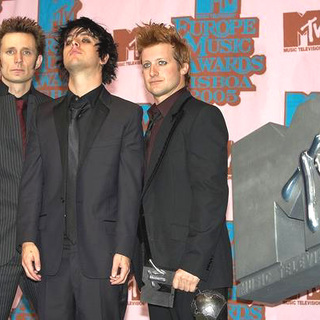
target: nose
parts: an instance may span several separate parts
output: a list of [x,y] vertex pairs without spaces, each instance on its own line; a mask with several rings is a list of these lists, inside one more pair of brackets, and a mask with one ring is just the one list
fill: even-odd
[[21,63],[22,61],[22,53],[21,52],[17,52],[15,55],[15,63]]
[[159,74],[158,69],[158,67],[157,66],[152,64],[150,67],[150,77],[153,77],[158,75]]
[[72,46],[78,47],[79,45],[79,40],[78,42],[77,38],[73,38],[72,41]]

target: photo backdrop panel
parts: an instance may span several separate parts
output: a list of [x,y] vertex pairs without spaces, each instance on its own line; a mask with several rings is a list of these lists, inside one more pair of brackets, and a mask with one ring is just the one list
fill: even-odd
[[[140,104],[144,112],[143,124],[145,129],[148,120],[146,111],[153,102],[152,98],[144,88],[139,61],[136,50],[134,37],[137,24],[150,21],[174,24],[190,45],[192,57],[191,69],[192,73],[191,90],[194,95],[210,103],[218,105],[225,116],[229,131],[229,150],[232,144],[268,122],[283,124],[290,122],[294,112],[299,105],[319,92],[320,56],[320,4],[318,0],[293,1],[289,0],[271,0],[267,1],[243,0],[172,0],[155,1],[139,0],[133,1],[119,0],[115,2],[106,0],[54,0],[1,0],[0,5],[0,20],[11,16],[24,15],[37,19],[47,34],[47,53],[41,73],[37,78],[37,88],[56,98],[63,94],[66,87],[59,77],[55,64],[56,60],[53,31],[60,25],[71,19],[82,16],[87,16],[104,25],[113,35],[118,44],[119,54],[119,64],[117,80],[107,88],[113,93]],[[284,319],[301,320],[317,320],[320,313],[320,290],[312,289],[306,293],[288,300],[281,305],[272,308],[254,304],[246,304],[236,301],[236,290],[234,286],[231,293],[229,304],[229,319],[245,320],[252,319],[280,320]],[[148,319],[147,307],[141,304],[134,283],[130,281],[129,298],[126,320],[140,320]],[[17,296],[18,305],[11,319],[35,319],[28,309],[28,301]],[[233,243],[232,202],[231,193],[227,215],[230,238]],[[228,159],[229,165],[229,187],[231,191],[232,183],[231,154]]]

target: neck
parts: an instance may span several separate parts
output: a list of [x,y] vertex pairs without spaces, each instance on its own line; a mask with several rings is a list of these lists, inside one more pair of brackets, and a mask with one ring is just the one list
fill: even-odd
[[92,75],[91,77],[86,74],[79,74],[79,73],[75,75],[70,74],[68,85],[70,91],[76,95],[80,97],[100,86],[102,82],[102,78],[101,73]]
[[29,91],[31,87],[31,80],[23,83],[13,83],[8,81],[2,77],[2,82],[6,85],[8,86],[8,90],[10,94],[14,95],[16,98],[20,98],[21,97]]
[[178,86],[171,91],[163,95],[159,96],[154,96],[154,101],[156,105],[158,105],[181,89],[185,87],[185,81],[182,81]]

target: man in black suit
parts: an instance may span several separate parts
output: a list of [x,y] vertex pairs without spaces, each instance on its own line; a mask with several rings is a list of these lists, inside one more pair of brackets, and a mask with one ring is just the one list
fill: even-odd
[[67,76],[69,89],[66,96],[47,104],[45,109],[38,109],[32,121],[26,159],[21,184],[19,200],[18,234],[17,243],[22,246],[22,263],[27,275],[32,279],[40,282],[39,315],[41,320],[88,319],[122,319],[126,308],[125,282],[130,269],[130,260],[135,242],[142,180],[143,146],[141,120],[142,112],[139,106],[110,94],[101,83],[109,83],[114,79],[117,60],[116,46],[111,35],[102,27],[90,19],[83,17],[68,23],[60,28],[58,34],[58,55],[62,57],[58,63]]
[[37,309],[36,282],[26,278],[20,260],[20,255],[16,249],[16,222],[19,184],[25,152],[25,146],[29,133],[29,127],[31,116],[37,105],[50,99],[50,98],[36,90],[32,84],[32,79],[36,70],[40,67],[45,45],[45,37],[41,28],[34,20],[24,17],[16,17],[3,20],[0,29],[0,53],[1,71],[0,96],[0,216],[0,319],[8,319],[18,284],[22,289],[23,293],[32,301],[34,307]]
[[[179,36],[174,27],[167,27],[163,24],[150,23],[138,28],[137,43],[142,65],[142,71],[146,89],[153,95],[155,102],[148,111],[150,120],[146,136],[146,168],[142,204],[143,208],[142,225],[142,239],[148,238],[144,242],[155,265],[161,268],[175,271],[173,286],[177,290],[173,309],[149,305],[150,319],[177,319],[184,320],[193,319],[190,308],[191,303],[196,293],[196,289],[215,289],[228,298],[228,287],[232,287],[232,266],[230,244],[225,217],[228,197],[227,174],[227,151],[228,133],[224,119],[219,109],[192,97],[186,86],[189,81],[190,56],[186,42]],[[227,309],[220,319],[227,319]]]

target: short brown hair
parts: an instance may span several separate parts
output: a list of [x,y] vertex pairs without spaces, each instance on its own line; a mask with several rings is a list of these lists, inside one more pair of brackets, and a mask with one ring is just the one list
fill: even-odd
[[15,17],[3,20],[0,27],[0,44],[3,37],[8,33],[25,33],[33,35],[36,43],[36,49],[38,55],[43,55],[45,48],[45,35],[42,29],[35,20],[26,17],[22,17],[18,16],[19,17]]
[[[140,57],[143,50],[148,47],[162,43],[166,43],[172,45],[174,52],[173,54],[174,58],[178,63],[181,68],[185,62],[190,66],[190,51],[188,46],[186,40],[181,37],[173,26],[167,26],[163,23],[158,24],[149,22],[151,23],[145,24],[144,22],[142,26],[138,26],[136,38],[137,42],[137,49]],[[186,84],[188,84],[190,80],[189,70],[185,77]]]

